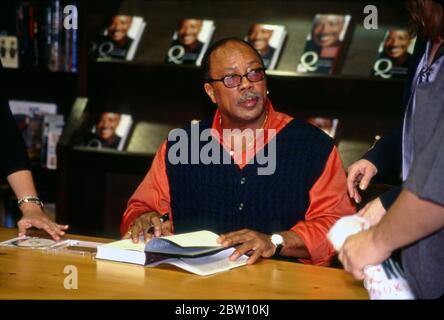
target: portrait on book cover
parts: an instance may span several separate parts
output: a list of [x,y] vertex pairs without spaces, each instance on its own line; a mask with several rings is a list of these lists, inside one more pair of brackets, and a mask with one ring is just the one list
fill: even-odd
[[286,35],[286,31],[284,26],[279,25],[275,25],[261,24],[256,23],[251,25],[245,40],[247,41],[258,51],[262,58],[264,63],[264,66],[269,69],[274,69],[278,58],[279,53],[284,41]]
[[109,148],[118,150],[122,150],[123,148],[124,141],[131,125],[130,116],[112,112],[103,112],[96,123],[88,137],[86,145],[90,147],[101,148]]
[[305,49],[298,68],[300,72],[307,72],[330,73],[333,71],[343,45],[345,36],[348,28],[351,17],[348,15],[324,14],[317,14],[314,19],[311,31],[308,35]]
[[212,21],[188,18],[186,19],[182,19],[176,29],[173,36],[171,45],[167,53],[166,63],[199,65],[201,57],[203,56],[204,50],[210,39],[213,31],[212,26]]
[[311,117],[306,120],[306,121],[311,124],[319,128],[332,138],[335,138],[335,135],[338,122],[338,119],[327,118],[321,117]]
[[270,41],[273,36],[274,30],[267,25],[259,24],[252,24],[248,33],[247,40],[257,50],[261,56],[263,60],[265,67],[268,67],[270,63],[276,49],[275,47],[271,46]]
[[129,53],[133,47],[137,45],[135,42],[144,27],[144,23],[142,17],[135,17],[127,15],[117,15],[112,18],[110,23],[108,26],[103,32],[98,42],[97,49],[97,58],[105,58],[128,60]]
[[408,68],[411,62],[412,58],[415,41],[416,39],[411,37],[411,36],[407,30],[388,30],[385,35],[383,40],[380,45],[378,52],[379,52],[378,57],[374,64],[372,72],[374,76],[378,76],[384,78],[402,78],[406,76]]

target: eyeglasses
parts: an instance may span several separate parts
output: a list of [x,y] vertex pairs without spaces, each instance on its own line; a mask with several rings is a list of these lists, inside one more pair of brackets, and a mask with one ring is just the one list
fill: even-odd
[[228,88],[232,88],[237,87],[241,84],[243,77],[245,77],[251,82],[257,82],[263,80],[265,77],[265,68],[258,68],[250,71],[243,75],[235,74],[228,75],[219,79],[209,79],[208,81],[209,83],[219,81],[223,82],[224,85]]

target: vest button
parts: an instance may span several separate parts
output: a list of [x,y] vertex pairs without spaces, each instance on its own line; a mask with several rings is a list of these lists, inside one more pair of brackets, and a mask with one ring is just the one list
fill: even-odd
[[246,180],[245,176],[244,178],[243,176],[240,181],[241,184],[244,184]]
[[238,208],[240,212],[242,209],[243,211],[244,205],[243,203],[240,203]]

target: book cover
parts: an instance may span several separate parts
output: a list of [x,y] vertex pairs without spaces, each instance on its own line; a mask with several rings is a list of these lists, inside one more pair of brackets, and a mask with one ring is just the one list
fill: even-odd
[[145,244],[142,240],[134,244],[131,239],[122,240],[98,246],[96,258],[98,259],[116,261],[144,265],[148,267],[153,267],[163,264],[169,264],[199,275],[204,276],[229,270],[246,264],[248,257],[244,255],[235,261],[231,261],[227,258],[234,252],[235,248],[230,248],[226,249],[216,243],[217,235],[209,231],[203,231],[193,232],[158,238],[153,238]]
[[146,25],[146,23],[143,18],[139,16],[119,15],[115,15],[106,29],[102,33],[100,38],[97,44],[96,53],[98,60],[126,60],[131,61],[133,59]]
[[56,152],[57,144],[63,131],[64,125],[64,119],[63,115],[45,115],[43,119],[43,132],[42,143],[41,162],[42,166],[51,169],[57,169],[57,154]]
[[280,55],[281,50],[285,40],[287,33],[285,26],[281,25],[257,24],[252,24],[245,39],[247,41],[258,51],[262,58],[264,63],[265,68],[270,70],[275,69],[277,63]]
[[408,68],[411,62],[416,38],[412,38],[409,34],[407,30],[387,30],[378,50],[378,56],[372,68],[372,76],[379,77],[386,79],[393,78],[404,78],[407,74]]
[[312,29],[307,36],[306,41],[306,45],[297,68],[298,72],[329,74],[337,73],[337,68],[345,43],[344,43],[349,27],[351,15],[323,14],[316,14],[312,25]]
[[176,64],[187,64],[200,66],[204,55],[207,49],[215,29],[214,21],[210,20],[206,20],[187,18],[180,21],[173,35],[171,45],[167,52],[166,61],[167,63]]
[[18,48],[18,41],[17,37],[13,36],[0,35],[0,56],[3,67],[8,68],[18,68],[19,64],[18,55],[19,55]]
[[52,103],[47,103],[28,101],[10,100],[9,103],[10,108],[13,115],[23,136],[26,145],[29,158],[32,163],[38,163],[40,160],[42,148],[43,122],[44,115],[53,115],[57,114],[57,105]]
[[112,112],[104,112],[100,114],[98,119],[86,139],[86,145],[90,147],[99,148],[109,148],[119,150],[119,151],[124,150],[125,144],[132,126],[133,120],[132,115]]
[[337,128],[339,121],[338,119],[327,118],[319,117],[311,117],[307,119],[307,122],[319,128],[332,138],[334,139],[336,135]]

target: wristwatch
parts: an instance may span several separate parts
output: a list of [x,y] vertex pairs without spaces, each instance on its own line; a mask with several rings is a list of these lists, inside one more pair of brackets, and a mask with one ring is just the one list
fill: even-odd
[[280,253],[283,247],[284,241],[283,236],[279,234],[276,233],[271,235],[271,241],[276,247],[275,253],[274,256],[278,256]]

